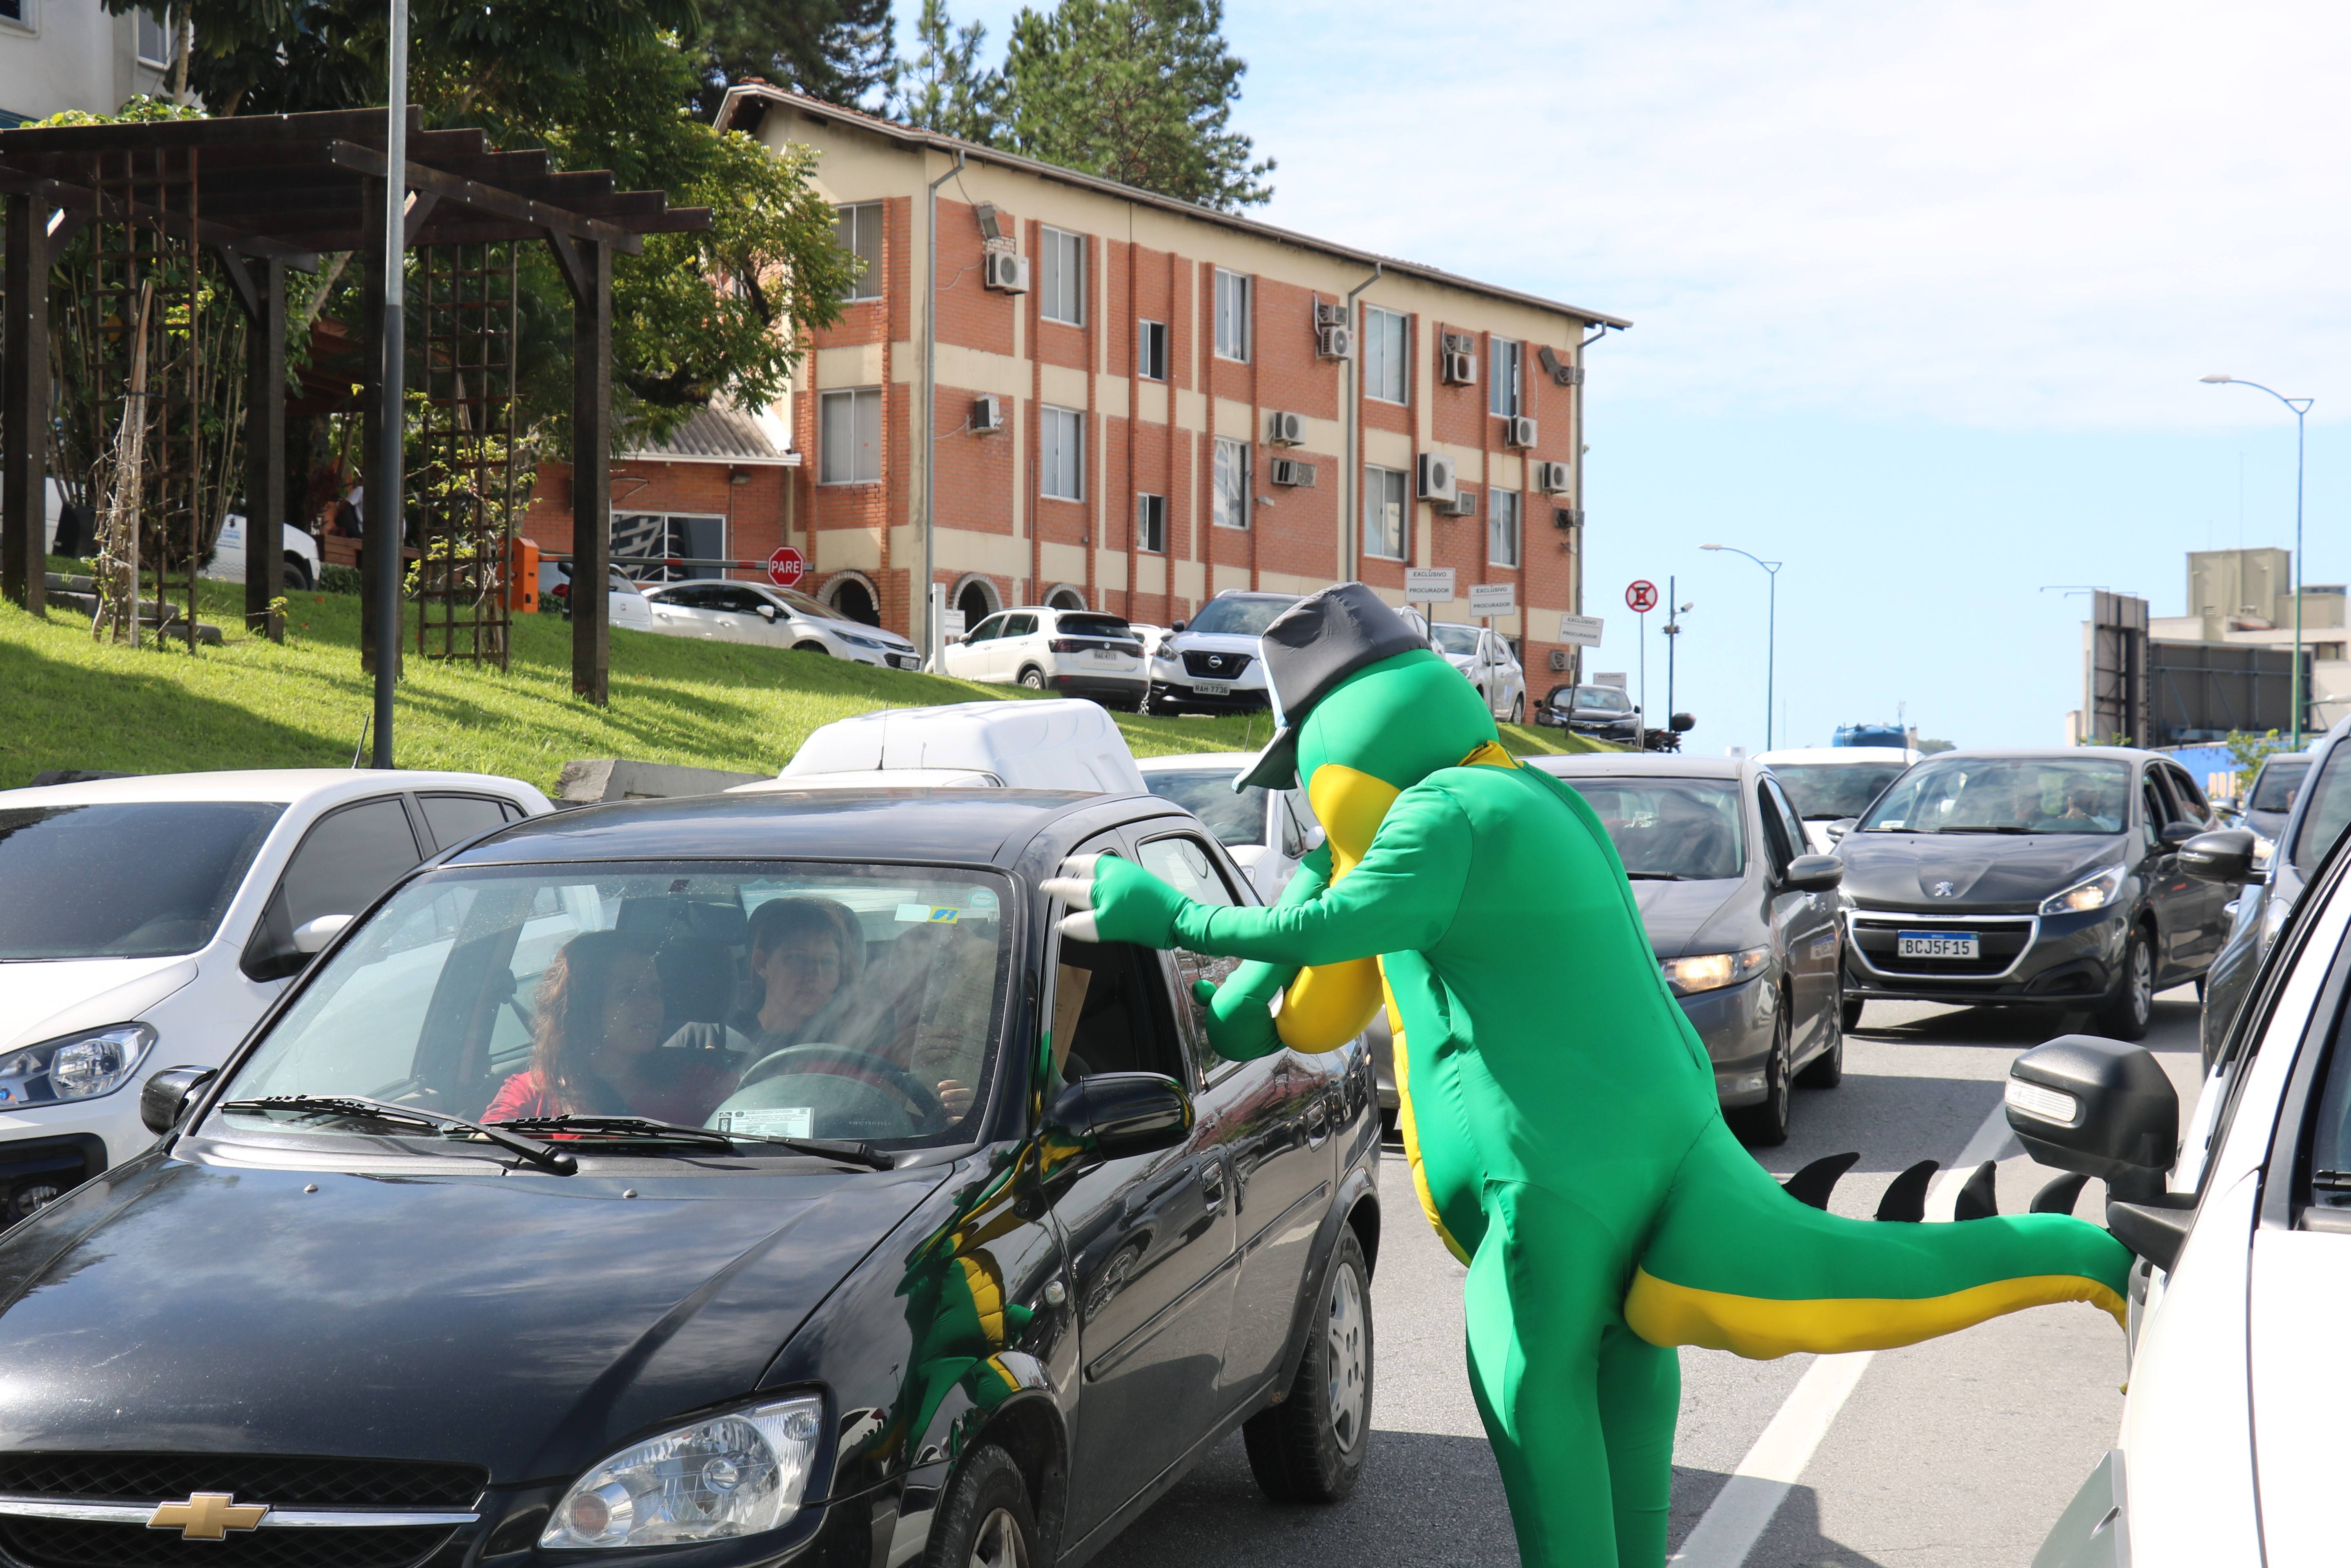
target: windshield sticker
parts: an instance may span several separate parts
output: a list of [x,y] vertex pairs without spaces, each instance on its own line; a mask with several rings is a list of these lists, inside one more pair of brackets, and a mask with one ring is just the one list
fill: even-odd
[[813,1107],[799,1106],[757,1109],[721,1110],[714,1114],[713,1124],[717,1131],[763,1136],[805,1138],[812,1135]]
[[996,908],[998,902],[997,897],[992,891],[983,888],[977,888],[972,890],[969,895],[969,904],[974,910]]
[[901,903],[896,905],[895,919],[897,923],[919,923],[950,925],[955,924],[961,913],[959,907],[912,903]]

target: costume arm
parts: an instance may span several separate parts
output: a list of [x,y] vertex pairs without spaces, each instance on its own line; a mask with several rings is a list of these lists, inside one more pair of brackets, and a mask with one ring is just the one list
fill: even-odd
[[[1295,979],[1300,966],[1252,961],[1241,963],[1219,985],[1204,980],[1194,983],[1194,998],[1207,1009],[1206,1030],[1212,1046],[1221,1057],[1234,1061],[1254,1060],[1283,1048],[1270,1009],[1273,999]],[[1276,903],[1277,908],[1310,902],[1321,896],[1328,885],[1331,852],[1326,842],[1302,860]]]

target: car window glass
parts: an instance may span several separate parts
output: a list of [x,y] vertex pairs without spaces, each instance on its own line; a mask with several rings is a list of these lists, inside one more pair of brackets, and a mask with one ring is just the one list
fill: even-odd
[[1099,1073],[1141,1071],[1160,1073],[1186,1084],[1191,1081],[1169,1003],[1166,970],[1157,952],[1129,943],[1065,943],[1060,946],[1056,966],[1050,1045],[1054,1075],[1064,1083]]
[[1095,613],[1074,613],[1063,612],[1055,616],[1055,630],[1062,635],[1126,639],[1134,635],[1128,622],[1118,617]]
[[1583,796],[1606,828],[1629,876],[1636,880],[1727,880],[1745,874],[1745,831],[1737,779],[1567,775],[1562,779]]
[[1001,615],[993,615],[983,620],[967,632],[966,638],[967,643],[974,643],[992,639],[997,633],[1004,619]]
[[2151,845],[2158,841],[2161,828],[2168,821],[2168,810],[2161,793],[2154,772],[2150,771],[2142,780],[2142,832],[2146,841]]
[[1228,846],[1264,842],[1267,790],[1252,787],[1237,794],[1231,788],[1233,770],[1227,768],[1145,771],[1144,781],[1151,793],[1180,805],[1196,815],[1220,841]]
[[492,798],[451,794],[424,794],[418,797],[430,831],[438,849],[446,849],[500,826],[508,820],[500,801]]
[[1263,596],[1219,596],[1202,607],[1197,615],[1188,623],[1187,630],[1195,633],[1249,637],[1260,636],[1269,623],[1299,601],[1296,598]]
[[2179,808],[2182,818],[2202,825],[2209,825],[2213,818],[2207,798],[2188,773],[2175,768],[2166,768],[2165,777],[2170,787],[2175,805]]
[[2311,761],[2306,758],[2273,758],[2264,764],[2252,794],[2247,810],[2283,813],[2290,810],[2309,770]]
[[[1225,883],[1206,846],[1187,835],[1152,839],[1139,847],[1138,863],[1199,903],[1228,907],[1241,902]],[[1194,983],[1203,980],[1217,985],[1238,967],[1238,959],[1204,956],[1179,949],[1173,955],[1189,1028],[1189,1040],[1201,1080],[1215,1078],[1224,1062],[1208,1044],[1206,1024],[1207,1009],[1192,995]]]
[[1860,831],[1918,833],[2120,833],[2128,825],[2130,765],[2114,759],[2062,758],[1981,758],[1957,756],[1928,758],[1904,773],[1870,808]]
[[2295,867],[2306,877],[2314,874],[2316,868],[2351,818],[2351,744],[2330,745],[2314,779],[2304,786],[2315,794],[2304,804],[2291,858]]
[[1033,614],[1012,614],[1006,617],[1002,627],[998,635],[1008,638],[1033,634],[1037,628],[1037,617]]
[[405,810],[396,799],[385,798],[336,810],[313,827],[291,859],[278,886],[278,895],[289,931],[324,915],[356,915],[421,860]]
[[810,595],[789,589],[772,590],[794,613],[818,619],[839,621],[848,621],[848,617]]
[[1771,773],[1805,821],[1833,821],[1859,817],[1881,790],[1908,766],[1900,761],[1848,763],[1770,763]]
[[281,803],[249,801],[154,801],[8,808],[0,811],[0,960],[156,956],[193,952],[212,939],[267,835],[286,809]]
[[1792,857],[1808,852],[1808,845],[1800,817],[1777,780],[1767,776],[1763,781],[1764,798],[1768,813],[1776,816]]
[[679,585],[663,591],[658,594],[659,599],[675,607],[703,610],[713,608],[710,591],[705,585]]
[[1771,797],[1768,781],[1759,781],[1757,790],[1766,845],[1774,872],[1782,872],[1797,852],[1792,843],[1787,826]]

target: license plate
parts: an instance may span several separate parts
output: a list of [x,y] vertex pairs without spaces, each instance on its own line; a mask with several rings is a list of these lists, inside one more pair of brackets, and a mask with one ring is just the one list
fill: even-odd
[[1980,938],[1974,934],[1938,932],[1899,932],[1897,936],[1897,956],[1904,958],[1945,959],[1978,959],[1980,956]]
[[1229,695],[1233,687],[1228,683],[1196,682],[1193,688],[1197,695],[1218,696]]
[[1123,663],[1125,656],[1113,650],[1090,651],[1088,657],[1094,663],[1103,664]]

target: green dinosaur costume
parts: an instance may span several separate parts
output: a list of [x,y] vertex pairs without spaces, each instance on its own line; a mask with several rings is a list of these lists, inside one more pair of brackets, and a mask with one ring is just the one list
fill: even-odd
[[1397,1041],[1401,1124],[1422,1203],[1447,1245],[1467,1262],[1468,1367],[1529,1568],[1662,1564],[1679,1382],[1675,1345],[1701,1344],[1759,1358],[1904,1345],[2032,1304],[2085,1300],[2120,1316],[2129,1254],[2100,1228],[2052,1213],[1929,1225],[1847,1220],[1790,1197],[1725,1127],[1707,1053],[1663,981],[1612,842],[1589,806],[1555,779],[1512,763],[1476,692],[1360,584],[1304,600],[1264,634],[1270,679],[1288,722],[1245,782],[1286,784],[1290,753],[1327,838],[1272,908],[1217,908],[1195,903],[1128,862],[1100,857],[1087,880],[1053,884],[1078,907],[1069,935],[1249,959],[1213,996],[1210,1035],[1228,1056],[1333,1047],[1359,1033],[1384,992]]

